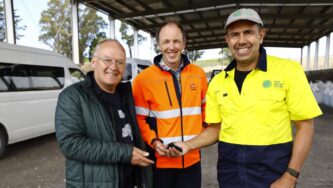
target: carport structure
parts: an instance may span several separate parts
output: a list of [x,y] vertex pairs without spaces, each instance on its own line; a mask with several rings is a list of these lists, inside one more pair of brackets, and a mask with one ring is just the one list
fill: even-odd
[[228,0],[174,0],[170,1],[164,0],[130,0],[126,1],[118,0],[81,0],[82,3],[100,10],[107,13],[114,19],[118,19],[127,23],[139,30],[142,30],[154,35],[156,29],[166,20],[175,20],[179,22],[183,25],[187,35],[187,50],[195,50],[226,47],[224,39],[224,23],[230,13],[236,9],[246,7],[255,9],[261,16],[268,32],[265,42],[265,46],[283,47],[295,47],[299,48],[309,44],[323,36],[330,34],[333,30],[333,0],[319,1],[310,1],[290,0],[286,1],[280,0],[271,0],[267,1],[259,0],[234,1]]
[[[154,36],[157,29],[161,24],[167,20],[175,20],[181,23],[184,27],[187,39],[187,51],[227,47],[227,45],[224,39],[224,23],[230,13],[239,8],[245,7],[255,9],[260,14],[265,26],[268,31],[264,41],[264,46],[271,47],[283,47],[302,48],[316,41],[315,66],[318,65],[319,38],[327,36],[325,67],[328,68],[329,64],[330,34],[333,30],[333,0],[327,0],[241,0],[147,0],[71,0],[72,6],[73,40],[73,52],[74,62],[78,63],[78,40],[77,9],[79,2],[105,13],[109,16],[111,38],[114,38],[115,28],[114,20],[117,19],[133,26],[135,36],[137,36],[137,31],[142,30]],[[306,68],[310,66],[310,47],[308,47],[307,54]],[[135,39],[134,53],[138,46],[137,41]],[[12,0],[5,0],[7,4]]]
[[[164,0],[78,0],[82,3],[107,13],[113,19],[118,19],[131,25],[137,30],[142,30],[147,32],[154,36],[157,28],[167,20],[175,20],[181,23],[184,27],[187,39],[187,51],[226,47],[227,45],[224,39],[225,32],[224,27],[225,21],[230,13],[239,8],[245,7],[255,9],[261,16],[268,32],[264,42],[264,46],[277,47],[287,47],[302,48],[309,45],[316,40],[316,57],[318,60],[318,41],[322,36],[327,36],[326,55],[325,67],[328,68],[329,61],[330,33],[333,32],[333,2],[330,0],[319,0],[315,1],[303,0],[225,0],[171,0],[173,1]],[[310,59],[306,62],[309,67]],[[309,58],[310,48],[308,48],[308,56]]]

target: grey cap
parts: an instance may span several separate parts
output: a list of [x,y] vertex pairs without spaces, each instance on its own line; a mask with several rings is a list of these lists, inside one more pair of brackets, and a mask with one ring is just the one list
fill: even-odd
[[263,23],[260,17],[256,11],[252,9],[248,8],[242,8],[240,9],[239,9],[230,14],[226,22],[225,27],[226,28],[232,23],[233,23],[240,20],[248,20],[254,22],[263,26]]

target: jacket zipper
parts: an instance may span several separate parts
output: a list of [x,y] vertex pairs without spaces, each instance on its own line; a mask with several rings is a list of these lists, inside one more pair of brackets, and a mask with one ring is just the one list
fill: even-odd
[[170,106],[172,106],[172,103],[169,91],[168,86],[166,80],[163,82],[165,83],[165,87],[167,92],[168,97]]
[[[178,85],[178,80],[176,76],[177,75],[174,75],[170,70],[169,72],[171,73],[173,80],[174,84],[177,97],[177,98],[179,105],[180,112],[181,126],[181,141],[184,142],[183,120],[182,103],[182,101],[181,96],[182,96],[180,91],[181,87],[181,71],[179,74],[179,83]],[[184,155],[182,155],[182,168],[184,168]]]
[[[110,120],[112,123],[112,127],[114,131],[115,134],[113,136],[116,140],[117,142],[118,137],[117,139],[116,127],[115,127],[116,125],[115,120],[114,111],[111,107],[110,111],[111,113],[111,120]],[[121,173],[119,174],[118,175],[118,180],[122,179],[122,173]],[[116,166],[117,171],[119,172],[120,170],[120,168],[118,164]],[[118,186],[120,185],[120,181],[118,181]]]
[[[181,136],[182,142],[184,142],[183,123],[183,118],[182,105],[181,94],[180,96],[180,110],[181,126]],[[179,85],[181,88],[181,73],[180,71],[179,78]],[[184,155],[182,155],[182,166],[184,169],[184,162],[185,158],[184,160]]]

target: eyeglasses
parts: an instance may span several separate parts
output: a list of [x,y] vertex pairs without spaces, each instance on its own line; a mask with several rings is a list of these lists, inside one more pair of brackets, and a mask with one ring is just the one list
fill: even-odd
[[109,67],[113,64],[115,64],[116,67],[120,69],[124,67],[125,63],[125,62],[121,60],[117,60],[109,58],[103,58],[96,56],[94,56],[103,62],[105,66]]

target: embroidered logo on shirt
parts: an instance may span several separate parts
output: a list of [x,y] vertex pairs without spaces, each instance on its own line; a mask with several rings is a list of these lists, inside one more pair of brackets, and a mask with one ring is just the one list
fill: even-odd
[[129,136],[130,136],[131,140],[133,140],[133,136],[131,128],[129,124],[127,123],[122,129],[122,137],[125,138]]
[[269,80],[264,80],[262,84],[262,85],[264,88],[268,88],[272,86],[272,82]]
[[197,88],[196,84],[195,83],[191,83],[190,86],[191,91],[192,90],[196,90]]
[[281,81],[277,80],[275,81],[274,82],[274,87],[279,88],[283,88],[284,85]]
[[125,118],[125,115],[123,111],[122,110],[118,110],[118,114],[121,119]]

